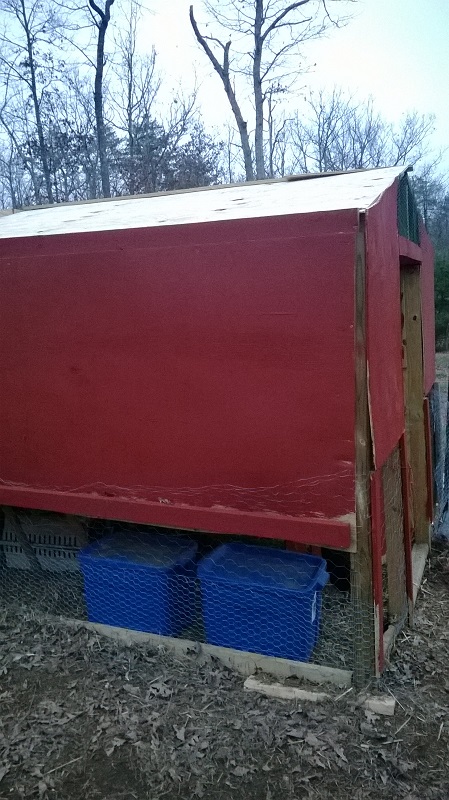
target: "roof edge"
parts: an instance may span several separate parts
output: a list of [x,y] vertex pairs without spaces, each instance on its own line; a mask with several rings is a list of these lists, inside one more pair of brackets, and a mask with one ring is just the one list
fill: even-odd
[[[395,167],[376,167],[374,168],[361,168],[337,171],[310,173],[303,173],[275,178],[267,178],[250,181],[243,181],[225,184],[216,184],[185,189],[178,189],[130,195],[120,195],[107,198],[98,198],[25,206],[15,209],[7,209],[0,211],[0,215],[5,215],[20,213],[24,211],[34,211],[57,207],[74,206],[115,202],[123,200],[138,199],[203,192],[249,186],[277,184],[313,180],[350,174],[363,173],[370,173]],[[412,165],[401,167],[395,178],[400,177],[406,172],[414,170]],[[371,205],[377,203],[382,192]]]

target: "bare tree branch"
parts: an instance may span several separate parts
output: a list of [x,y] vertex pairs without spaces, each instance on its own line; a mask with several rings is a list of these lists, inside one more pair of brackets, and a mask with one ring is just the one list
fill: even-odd
[[205,52],[222,82],[238,127],[244,159],[246,175],[247,180],[252,180],[254,177],[252,162],[251,149],[248,136],[247,123],[244,119],[230,79],[229,54],[232,41],[228,41],[225,45],[221,42],[219,43],[223,50],[223,64],[220,63],[209,46],[205,38],[200,32],[194,16],[193,6],[190,6],[189,15],[191,25],[197,40]]
[[[303,6],[308,4],[311,0],[300,0],[298,2],[291,4],[284,9],[273,21],[266,29],[262,36],[262,41],[265,41],[271,32],[280,27],[282,20],[293,11]],[[295,24],[302,24],[305,22],[310,22],[311,18],[300,20]]]
[[[219,4],[206,0],[206,7],[211,17],[224,32],[223,36],[208,32],[207,36],[201,34],[190,9],[190,20],[197,40],[222,80],[241,136],[247,176],[255,173],[256,179],[263,179],[267,173],[271,174],[274,165],[265,163],[266,156],[271,150],[270,146],[266,149],[265,106],[271,87],[283,81],[285,90],[291,89],[294,74],[297,79],[299,73],[298,58],[300,46],[308,40],[322,36],[329,26],[333,24],[323,0],[297,0],[289,3],[284,0],[222,0]],[[241,123],[243,119],[242,100],[237,98],[237,90],[243,91],[241,78],[251,82],[251,102],[254,116],[254,166],[249,170],[249,158],[251,151],[249,144],[247,123],[242,133]],[[238,33],[237,46],[233,45],[233,62],[230,66],[230,32]],[[238,83],[229,90],[231,76],[236,76]],[[224,52],[223,63],[217,57],[217,48]],[[347,0],[334,0],[343,3]],[[290,78],[289,85],[284,82]]]

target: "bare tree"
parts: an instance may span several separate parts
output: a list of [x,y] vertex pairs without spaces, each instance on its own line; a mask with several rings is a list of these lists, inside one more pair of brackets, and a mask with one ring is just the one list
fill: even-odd
[[161,86],[161,79],[156,71],[156,53],[153,47],[149,53],[141,55],[137,47],[138,26],[142,10],[140,6],[135,0],[131,0],[129,8],[128,25],[124,31],[119,31],[115,38],[115,90],[109,97],[110,114],[114,128],[127,137],[126,160],[128,166],[127,193],[134,194],[138,189],[138,137],[142,135],[146,120],[150,120],[153,114],[153,108]]
[[[246,180],[254,180],[254,174],[250,142],[248,132],[248,126],[236,97],[235,91],[231,81],[230,62],[230,54],[231,40],[224,44],[217,39],[202,36],[200,32],[194,16],[193,5],[190,8],[190,21],[198,42],[203,48],[205,52],[222,81],[225,92],[228,99],[238,127],[245,166]],[[217,58],[208,43],[208,39],[215,42],[222,49],[222,64]]]
[[[221,80],[239,131],[247,180],[264,178],[267,173],[264,137],[265,127],[265,104],[275,85],[285,91],[290,90],[300,71],[300,46],[310,39],[320,37],[329,26],[344,20],[332,21],[325,0],[300,0],[289,4],[282,0],[224,0],[219,4],[205,0],[205,5],[210,17],[223,33],[220,37],[201,33],[194,15],[193,6],[190,7],[190,22],[196,38]],[[236,81],[241,77],[250,82],[252,103],[254,110],[254,164],[247,124],[241,102],[237,100]],[[237,34],[238,44],[236,52],[231,54],[232,34]],[[329,0],[334,3],[344,0]]]
[[306,110],[288,124],[291,155],[290,171],[310,172],[368,168],[418,162],[426,152],[428,138],[433,128],[433,118],[413,112],[406,115],[396,127],[384,119],[375,108],[373,100],[358,102],[353,98],[346,96],[340,89],[328,94],[323,91],[310,95],[306,103]]
[[103,197],[111,197],[109,170],[107,152],[107,140],[103,109],[103,86],[105,59],[105,39],[111,16],[111,8],[115,0],[105,0],[103,9],[93,0],[88,1],[94,23],[97,29],[97,36],[94,89],[94,99],[96,123],[96,129],[102,189]]
[[39,147],[39,153],[45,185],[47,202],[54,202],[42,116],[42,103],[53,77],[52,39],[57,31],[60,23],[53,7],[47,5],[41,0],[0,0],[0,10],[6,15],[7,23],[1,37],[0,69],[5,91],[10,91],[11,87],[19,85],[26,86],[30,96]]
[[90,82],[75,69],[67,69],[61,75],[63,89],[50,95],[43,109],[45,113],[44,120],[49,152],[49,163],[56,202],[64,202],[101,196],[98,152],[96,136],[96,126],[94,105]]

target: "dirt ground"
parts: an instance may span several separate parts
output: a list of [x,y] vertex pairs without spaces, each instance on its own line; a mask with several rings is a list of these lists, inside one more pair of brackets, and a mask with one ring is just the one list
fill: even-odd
[[243,679],[209,657],[193,654],[184,660],[140,646],[125,647],[86,630],[36,616],[19,618],[4,610],[0,614],[0,798],[56,798],[60,800],[99,800],[179,798],[274,800],[321,798],[364,800],[387,798],[447,800],[449,796],[449,548],[436,544],[419,595],[414,629],[404,632],[379,689],[397,698],[395,717],[379,717],[358,707],[355,693],[331,688],[332,699],[318,705],[269,699],[243,690]]
[[[162,798],[204,798],[208,800],[302,800],[307,798],[369,800],[400,798],[407,800],[449,800],[449,544],[435,543],[419,595],[414,628],[404,631],[380,684],[372,688],[397,698],[395,717],[381,717],[361,709],[354,691],[327,687],[332,699],[320,704],[273,700],[244,691],[242,677],[224,668],[219,662],[196,653],[180,661],[161,650],[118,644],[84,629],[37,615],[22,615],[0,608],[0,799],[39,798],[46,800],[158,800]],[[449,354],[437,355],[438,378],[444,381],[449,365]]]

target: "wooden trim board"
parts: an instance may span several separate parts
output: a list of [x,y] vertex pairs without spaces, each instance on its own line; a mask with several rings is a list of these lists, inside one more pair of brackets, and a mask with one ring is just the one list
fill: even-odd
[[342,687],[350,687],[352,682],[352,673],[348,670],[323,666],[311,663],[301,662],[280,658],[261,655],[194,641],[135,631],[129,629],[89,622],[61,619],[61,621],[72,626],[82,627],[96,632],[100,635],[119,641],[128,646],[135,644],[146,644],[155,648],[162,647],[178,656],[188,656],[194,653],[208,655],[216,658],[228,667],[248,677],[259,671],[280,678],[297,677],[317,684],[326,683],[332,684]]
[[245,691],[252,691],[260,693],[266,696],[278,699],[314,702],[316,703],[331,699],[331,697],[328,693],[312,691],[297,687],[287,686],[277,683],[269,683],[259,680],[254,676],[249,676],[245,681],[243,687]]
[[357,689],[366,686],[376,673],[376,666],[379,662],[379,639],[376,635],[376,611],[373,594],[373,572],[370,491],[370,473],[372,469],[372,449],[371,428],[369,412],[367,355],[366,346],[366,291],[365,214],[360,214],[356,244],[355,283],[355,395],[356,399],[355,418],[355,452],[356,460],[355,479],[357,552],[351,555],[351,593],[354,618],[354,683]]

